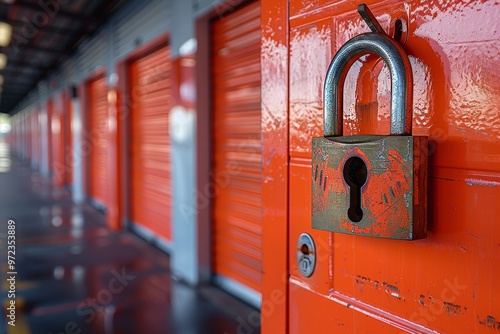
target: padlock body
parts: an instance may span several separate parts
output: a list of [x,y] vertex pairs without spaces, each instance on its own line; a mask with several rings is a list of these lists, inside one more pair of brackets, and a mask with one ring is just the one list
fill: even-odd
[[[428,152],[427,137],[421,136],[347,136],[345,137],[317,137],[312,139],[312,228],[321,230],[365,236],[407,240],[426,238],[427,216],[427,164]],[[345,170],[347,161],[354,156],[360,158],[366,166],[366,178],[364,183],[359,189],[359,206],[362,211],[362,218],[358,221],[350,218],[348,211],[353,204],[351,197],[353,193],[348,181],[349,175]]]

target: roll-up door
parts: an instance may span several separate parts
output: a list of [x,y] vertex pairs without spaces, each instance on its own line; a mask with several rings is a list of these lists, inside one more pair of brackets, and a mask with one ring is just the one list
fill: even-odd
[[[52,134],[52,119],[54,112],[54,108],[52,99],[48,99],[46,103],[46,119],[45,117],[46,122],[43,126],[45,127],[44,131],[44,135],[47,139],[47,144],[46,148],[47,160],[48,161],[47,165],[49,174],[51,174],[53,170],[53,154],[52,139],[53,141]],[[44,153],[42,150],[42,157]]]
[[213,270],[216,276],[226,282],[242,284],[257,293],[261,292],[261,236],[262,230],[261,167],[261,98],[260,57],[260,2],[255,2],[214,21],[212,28],[213,121],[213,176],[215,189],[213,202]]
[[30,119],[30,115],[27,111],[24,119],[26,135],[26,143],[27,155],[26,157],[28,161],[30,161],[32,156],[32,131]]
[[105,207],[107,206],[108,200],[108,187],[107,152],[108,130],[107,88],[105,76],[93,80],[88,83],[88,95],[89,99],[88,103],[89,111],[89,132],[87,137],[90,139],[89,170],[89,194],[92,200]]
[[40,148],[40,143],[39,126],[38,115],[38,111],[36,108],[32,113],[32,117],[31,124],[32,122],[33,139],[32,137],[33,149],[32,156],[33,156],[32,160],[33,160],[35,166],[38,167],[40,162],[39,152]]
[[172,106],[172,84],[171,79],[172,69],[169,46],[166,45],[142,57],[131,62],[128,69],[130,82],[131,112],[130,116],[131,132],[129,149],[130,155],[130,189],[131,193],[130,216],[132,222],[147,230],[168,240],[171,240],[171,214],[170,143],[168,128],[168,114]]
[[66,167],[65,178],[65,185],[71,185],[73,182],[73,158],[72,154],[73,150],[73,143],[72,120],[72,110],[71,99],[67,93],[62,93],[61,97],[64,110],[65,120],[64,126],[65,130],[65,136],[64,159],[64,163]]
[[52,113],[50,130],[51,130],[52,159],[52,168],[53,178],[54,184],[59,185],[63,185],[65,168],[63,151],[64,153],[64,147],[63,116],[61,108],[60,100],[56,100],[52,102]]

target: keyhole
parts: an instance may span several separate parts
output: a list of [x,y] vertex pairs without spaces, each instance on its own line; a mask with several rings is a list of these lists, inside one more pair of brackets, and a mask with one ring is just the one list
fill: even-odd
[[346,162],[344,166],[343,172],[343,176],[350,189],[350,206],[348,210],[348,215],[349,219],[353,222],[360,222],[363,216],[363,212],[361,208],[361,188],[365,183],[367,179],[367,170],[365,162],[361,158],[357,157],[350,157]]
[[304,244],[301,246],[301,250],[302,254],[307,255],[309,255],[310,251],[309,253],[309,249],[307,245],[305,244]]

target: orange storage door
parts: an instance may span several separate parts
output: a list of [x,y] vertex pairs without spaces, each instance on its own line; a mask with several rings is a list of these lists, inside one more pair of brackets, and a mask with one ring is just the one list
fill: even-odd
[[49,173],[52,173],[53,169],[53,150],[52,143],[53,139],[52,132],[52,119],[54,112],[54,107],[52,99],[48,99],[46,103],[46,119],[47,123],[45,124],[47,132],[47,153],[48,165]]
[[38,129],[40,125],[38,123],[38,111],[36,108],[33,112],[31,121],[33,132],[33,138],[34,136],[33,143],[33,162],[34,160],[36,166],[38,166],[40,162],[40,138],[39,129]]
[[213,270],[216,275],[242,284],[260,293],[261,289],[261,235],[262,229],[261,168],[261,118],[260,37],[260,2],[254,2],[213,22],[212,30],[213,88],[213,175],[214,181],[213,216]]
[[26,140],[27,146],[26,144],[27,152],[27,158],[29,162],[31,160],[32,152],[32,129],[30,119],[31,115],[28,113],[26,113],[26,115],[24,119],[25,125],[26,136]]
[[65,168],[63,151],[64,153],[64,144],[63,121],[63,116],[60,101],[56,100],[56,102],[51,106],[53,107],[52,111],[51,123],[50,127],[52,140],[51,139],[52,151],[52,166],[53,180],[54,184],[59,185],[63,185]]
[[89,194],[91,199],[104,206],[107,206],[108,200],[108,188],[107,183],[108,179],[107,160],[107,139],[108,135],[107,100],[107,86],[105,76],[102,76],[89,82],[88,87],[89,99],[88,103],[89,109],[89,136],[91,147],[89,157]]
[[168,114],[173,105],[172,94],[172,66],[170,60],[170,48],[166,45],[130,63],[129,67],[131,106],[130,122],[131,126],[131,136],[129,148],[130,156],[130,187],[131,193],[130,218],[133,222],[162,237],[171,240],[171,215],[170,142],[168,128]]
[[[500,127],[498,113],[500,101],[500,77],[497,70],[494,75],[482,75],[484,68],[500,67],[499,53],[490,51],[500,45],[500,33],[471,29],[479,22],[498,22],[499,3],[474,1],[465,6],[458,0],[443,2],[412,0],[403,2],[391,1],[369,1],[371,9],[386,31],[392,31],[399,19],[408,35],[403,47],[410,56],[413,75],[413,135],[429,136],[428,201],[428,234],[424,240],[405,241],[329,232],[312,228],[311,211],[317,204],[312,197],[311,138],[323,136],[323,85],[329,64],[334,55],[349,39],[370,30],[357,12],[352,1],[339,1],[334,5],[295,1],[290,3],[289,68],[289,126],[290,177],[289,190],[289,333],[499,333],[500,323]],[[353,63],[344,80],[343,122],[344,135],[377,133],[386,134],[390,132],[391,80],[388,67],[371,55]],[[316,245],[316,266],[310,278],[301,274],[297,260],[297,242],[301,233],[310,233]],[[372,194],[365,193],[369,203],[380,200]],[[329,179],[326,192],[332,191],[336,183]],[[404,208],[391,215],[392,220],[397,221]],[[370,169],[367,176],[378,174],[378,170]],[[330,197],[328,204],[334,209],[336,204]],[[262,59],[273,57],[273,53],[266,53]]]
[[64,163],[66,167],[65,172],[65,185],[71,185],[73,182],[73,156],[72,158],[73,147],[72,142],[73,144],[72,121],[72,110],[71,99],[67,93],[62,93],[61,97],[65,115],[64,130],[65,137],[64,154]]

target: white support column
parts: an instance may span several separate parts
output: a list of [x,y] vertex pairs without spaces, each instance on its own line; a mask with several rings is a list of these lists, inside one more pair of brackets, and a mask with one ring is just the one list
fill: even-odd
[[83,116],[79,99],[76,93],[76,87],[72,93],[72,111],[71,130],[73,134],[73,148],[72,152],[73,166],[73,177],[72,198],[74,202],[78,204],[83,202],[85,200],[84,183],[84,177],[83,154],[85,153],[85,149],[83,146]]
[[199,282],[197,232],[195,199],[193,195],[195,187],[195,146],[196,138],[195,134],[196,124],[195,114],[194,110],[187,110],[180,106],[176,106],[171,110],[169,121],[171,140],[171,160],[172,166],[171,171],[171,176],[173,191],[172,197],[173,251],[171,254],[171,269],[174,274],[190,284],[196,286]]

